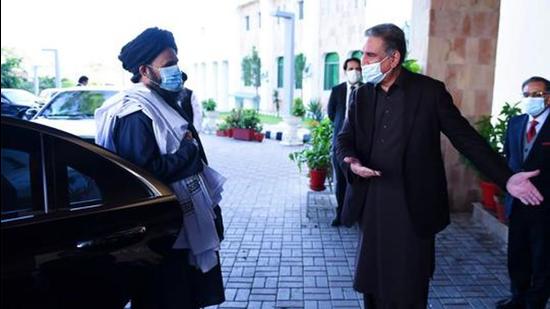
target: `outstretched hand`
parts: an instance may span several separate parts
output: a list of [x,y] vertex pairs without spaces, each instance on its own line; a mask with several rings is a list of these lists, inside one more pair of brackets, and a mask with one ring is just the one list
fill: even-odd
[[537,189],[531,182],[529,178],[539,175],[540,171],[538,170],[528,172],[519,172],[510,177],[506,184],[506,188],[509,193],[514,197],[519,199],[523,204],[528,205],[539,205],[543,201],[543,197]]
[[381,176],[381,172],[379,171],[373,170],[362,165],[359,160],[353,157],[345,157],[343,162],[350,164],[350,168],[353,173],[361,177],[365,178],[369,178],[377,176]]

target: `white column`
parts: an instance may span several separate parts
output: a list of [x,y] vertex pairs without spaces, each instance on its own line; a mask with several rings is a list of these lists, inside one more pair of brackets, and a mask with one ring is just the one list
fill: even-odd
[[280,144],[287,145],[298,145],[302,144],[302,139],[297,136],[297,129],[301,121],[301,119],[292,116],[291,113],[293,99],[294,81],[294,29],[295,23],[294,14],[289,12],[283,12],[279,11],[274,14],[274,16],[282,18],[285,25],[285,36],[284,43],[285,41],[284,56],[284,70],[283,89],[285,102],[288,102],[287,115],[285,122],[287,126],[287,130],[283,134],[283,140]]
[[58,51],[57,49],[43,49],[43,51],[49,51],[54,53],[55,72],[55,83],[57,88],[61,88],[60,68],[60,67]]

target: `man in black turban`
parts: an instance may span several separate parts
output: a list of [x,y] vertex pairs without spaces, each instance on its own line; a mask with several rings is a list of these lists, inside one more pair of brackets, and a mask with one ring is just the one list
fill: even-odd
[[141,65],[149,64],[162,52],[169,47],[177,54],[178,50],[172,33],[170,31],[164,30],[155,27],[153,28],[149,28],[144,31],[134,39],[126,44],[121,50],[120,54],[118,57],[122,64],[123,68],[133,74],[132,81],[135,83],[139,82],[141,76],[139,70]]
[[[124,68],[133,74],[131,79],[135,86],[108,100],[96,112],[96,123],[98,127],[96,142],[131,162],[147,170],[168,185],[188,179],[202,172],[207,164],[207,159],[197,132],[178,102],[183,86],[182,72],[178,68],[177,46],[171,32],[157,28],[148,28],[121,49],[119,58]],[[150,284],[156,287],[153,298],[160,308],[186,308],[193,309],[223,303],[224,294],[219,255],[217,265],[204,273],[189,262],[190,249],[174,249],[172,240],[167,246],[163,262],[159,269],[158,280]],[[182,140],[176,146],[176,151],[172,153],[160,149],[164,137],[154,134],[163,113],[179,115],[177,123],[187,123],[186,129],[177,125],[172,130],[181,129]],[[223,238],[223,224],[219,206],[214,207],[215,216],[212,233],[217,235],[220,242]],[[142,106],[155,106],[159,108],[140,108]]]

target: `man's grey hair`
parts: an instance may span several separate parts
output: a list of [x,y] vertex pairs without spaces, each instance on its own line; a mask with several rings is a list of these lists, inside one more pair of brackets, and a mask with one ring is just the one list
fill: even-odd
[[388,55],[395,51],[399,51],[401,56],[399,64],[402,64],[405,58],[407,52],[406,48],[406,44],[405,35],[402,29],[390,23],[376,25],[370,28],[365,31],[365,37],[377,37],[382,39],[385,44],[385,51]]

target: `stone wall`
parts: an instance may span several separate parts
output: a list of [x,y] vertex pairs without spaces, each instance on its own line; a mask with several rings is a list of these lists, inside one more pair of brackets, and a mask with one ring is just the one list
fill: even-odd
[[[454,100],[455,105],[460,109],[463,115],[473,123],[479,116],[491,113],[491,108],[494,80],[497,38],[499,21],[500,0],[431,0],[428,50],[426,74],[437,79],[444,81]],[[446,138],[444,138],[443,147],[452,210],[465,210],[469,208],[470,203],[478,197],[476,178],[471,170],[467,170],[461,162],[459,155]]]

